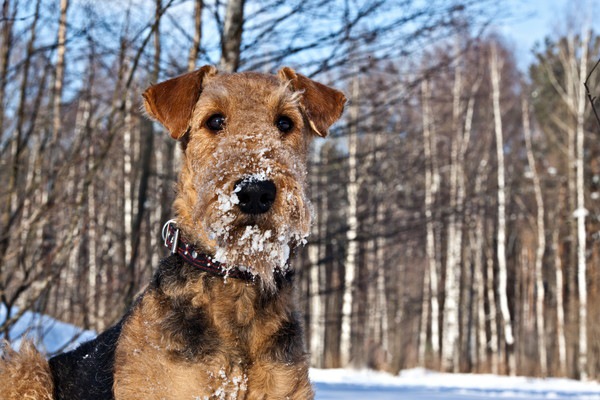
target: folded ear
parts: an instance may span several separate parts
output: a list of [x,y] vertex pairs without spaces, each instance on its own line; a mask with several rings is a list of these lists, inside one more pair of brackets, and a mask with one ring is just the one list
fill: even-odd
[[194,107],[199,98],[202,88],[203,81],[208,77],[216,75],[217,71],[215,67],[207,65],[197,70],[151,86],[143,93],[144,102],[144,106],[149,116],[162,124],[170,133],[174,139],[180,139],[187,131]]
[[292,69],[288,67],[283,67],[278,73],[280,79],[285,82],[289,81],[293,90],[303,92],[301,102],[312,130],[319,136],[324,137],[328,134],[328,130],[331,125],[341,117],[346,102],[346,98],[343,93],[297,73]]

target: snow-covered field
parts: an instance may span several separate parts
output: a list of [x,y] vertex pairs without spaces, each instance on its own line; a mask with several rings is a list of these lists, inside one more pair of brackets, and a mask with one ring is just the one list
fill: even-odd
[[[311,369],[311,379],[315,385],[318,400],[389,400],[393,399],[406,400],[420,400],[435,399],[454,400],[463,399],[467,400],[498,399],[520,400],[557,399],[600,400],[600,384],[593,382],[581,382],[564,379],[535,379],[520,377],[507,377],[491,375],[445,374],[419,369],[405,370],[398,376],[366,370],[360,371],[339,369],[329,370]],[[49,352],[57,351],[73,340],[80,342],[93,338],[94,332],[84,331],[72,326],[35,313],[26,313],[11,332],[11,337],[16,338],[26,332],[33,337],[44,337],[43,343],[40,347]],[[6,310],[0,306],[0,323],[6,319]]]
[[[26,311],[24,314],[11,329],[10,334],[10,340],[14,347],[18,348],[21,340],[25,334],[36,342],[37,347],[45,353],[53,353],[65,350],[70,350],[77,346],[77,344],[90,340],[96,336],[95,332],[87,331],[66,323],[58,321],[48,316]],[[0,325],[6,320],[6,307],[0,303]],[[14,307],[11,316],[18,312]],[[38,338],[44,338],[40,342]]]
[[348,400],[413,400],[436,399],[453,400],[464,399],[469,400],[496,399],[526,400],[549,399],[573,399],[600,400],[600,384],[591,382],[581,382],[565,379],[535,379],[520,377],[507,377],[491,375],[451,374],[438,373],[421,369],[404,370],[398,377],[385,373],[370,371],[334,370],[324,370],[312,369],[311,378],[316,388],[317,400],[343,399]]

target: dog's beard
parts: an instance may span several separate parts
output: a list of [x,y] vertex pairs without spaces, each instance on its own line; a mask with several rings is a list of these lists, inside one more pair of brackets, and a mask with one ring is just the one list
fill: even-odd
[[296,247],[304,245],[309,232],[310,220],[310,204],[303,194],[292,195],[280,190],[282,196],[287,199],[283,208],[278,201],[268,213],[257,215],[248,215],[241,213],[237,206],[238,200],[235,191],[227,196],[223,190],[219,190],[215,201],[205,215],[204,226],[211,239],[215,241],[214,259],[230,268],[237,268],[248,272],[257,277],[264,286],[271,287],[274,283],[274,277],[276,273],[286,273],[289,267],[290,254]]

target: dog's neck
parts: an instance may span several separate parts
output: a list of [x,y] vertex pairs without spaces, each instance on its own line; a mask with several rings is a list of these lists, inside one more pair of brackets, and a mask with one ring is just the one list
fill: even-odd
[[148,289],[139,303],[139,310],[130,324],[146,342],[149,333],[148,322],[152,321],[150,342],[168,349],[171,359],[194,363],[212,357],[215,351],[228,354],[231,360],[223,365],[249,365],[260,360],[268,359],[283,364],[298,363],[302,361],[305,354],[301,338],[303,333],[296,309],[295,292],[291,274],[284,280],[277,282],[277,291],[265,291],[259,285],[236,279],[227,279],[204,272],[186,262],[179,255],[171,255],[163,260]]
[[[215,260],[212,256],[205,253],[198,249],[187,241],[185,236],[177,226],[175,220],[169,220],[164,225],[162,231],[162,236],[164,244],[170,251],[172,255],[178,255],[187,263],[205,272],[225,278],[232,278],[250,282],[256,281],[257,276],[251,273],[247,268],[240,266],[232,266],[221,263]],[[286,265],[286,269],[275,269],[275,280],[291,278],[293,271]]]

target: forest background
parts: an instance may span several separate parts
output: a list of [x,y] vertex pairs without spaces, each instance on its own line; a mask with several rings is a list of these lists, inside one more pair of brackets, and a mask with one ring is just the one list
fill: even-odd
[[308,347],[313,367],[369,367],[394,372],[417,365],[438,370],[600,379],[600,129],[583,85],[587,76],[591,97],[600,94],[600,71],[591,71],[600,56],[600,36],[592,30],[592,13],[600,4],[576,1],[557,17],[557,29],[532,50],[531,65],[521,69],[514,48],[495,27],[512,18],[527,18],[492,0],[227,0],[33,1],[3,0],[0,21],[0,306],[8,311],[0,322],[4,337],[28,309],[98,332],[116,322],[148,280],[165,250],[161,248],[160,228],[170,217],[180,149],[159,126],[146,119],[141,110],[141,92],[150,84],[212,63],[224,71],[256,70],[271,73],[284,65],[345,91],[350,101],[344,116],[325,141],[316,141],[310,155],[310,182],[315,218],[309,242],[295,260]]

